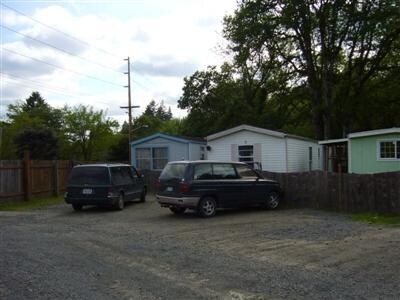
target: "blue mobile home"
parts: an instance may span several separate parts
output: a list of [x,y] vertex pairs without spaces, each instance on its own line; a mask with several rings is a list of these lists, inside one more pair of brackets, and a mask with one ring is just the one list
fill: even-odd
[[206,143],[204,139],[178,136],[161,133],[157,133],[132,142],[131,143],[131,164],[139,169],[154,170],[162,170],[167,162],[181,160],[197,160],[206,159]]

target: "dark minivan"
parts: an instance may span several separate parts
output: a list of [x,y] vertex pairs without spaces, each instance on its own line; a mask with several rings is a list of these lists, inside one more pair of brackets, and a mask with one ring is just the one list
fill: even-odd
[[265,179],[258,173],[245,163],[235,162],[199,161],[180,161],[178,162],[171,162],[166,165],[159,178],[158,186],[157,199],[162,207],[169,207],[172,212],[176,214],[180,214],[184,213],[186,209],[194,209],[203,217],[213,217],[217,208],[233,208],[249,206],[260,206],[271,209],[277,208],[283,193],[279,185],[276,181]]
[[146,191],[146,187],[144,183],[144,179],[137,171],[134,167],[124,164],[91,164],[89,165],[81,165],[75,166],[72,170],[67,183],[67,190],[64,196],[66,203],[71,204],[75,211],[81,210],[84,205],[104,205],[111,206],[118,210],[123,210],[125,201],[140,199],[141,203],[145,201]]

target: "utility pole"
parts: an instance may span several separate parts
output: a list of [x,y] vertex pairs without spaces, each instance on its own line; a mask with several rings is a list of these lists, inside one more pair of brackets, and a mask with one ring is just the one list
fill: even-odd
[[129,151],[129,163],[131,163],[131,152],[132,126],[132,108],[137,108],[140,106],[132,106],[131,101],[131,88],[130,69],[130,57],[126,58],[128,59],[124,59],[128,64],[128,72],[125,72],[123,73],[128,75],[128,85],[123,87],[128,88],[128,106],[120,107],[121,108],[127,108],[128,110],[129,119],[128,124],[128,131]]

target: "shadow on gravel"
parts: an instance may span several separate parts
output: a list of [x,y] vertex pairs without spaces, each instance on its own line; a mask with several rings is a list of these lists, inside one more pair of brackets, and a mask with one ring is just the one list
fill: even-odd
[[231,218],[254,215],[265,214],[267,218],[269,213],[276,213],[283,212],[283,209],[271,210],[267,210],[260,208],[255,207],[251,208],[230,209],[224,209],[218,210],[216,214],[211,218],[203,218],[198,215],[195,211],[191,210],[187,210],[184,214],[180,215],[176,215],[171,212],[167,209],[165,210],[165,214],[159,216],[160,219],[168,220],[176,220],[180,219],[187,220],[205,220],[218,219]]
[[130,209],[134,209],[134,206],[138,205],[142,205],[142,203],[138,202],[126,202],[125,205],[124,210],[120,211],[116,210],[109,206],[84,206],[81,211],[74,211],[70,205],[70,213],[79,215],[82,214],[87,214],[106,213],[115,213],[122,212],[125,210]]

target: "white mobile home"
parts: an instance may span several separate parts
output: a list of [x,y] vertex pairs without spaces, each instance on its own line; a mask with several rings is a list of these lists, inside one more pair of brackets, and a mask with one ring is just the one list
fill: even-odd
[[207,157],[211,160],[221,160],[242,161],[261,169],[265,171],[276,172],[299,172],[322,169],[322,152],[321,147],[317,141],[303,137],[246,125],[242,125],[207,136],[207,148],[208,152]]

